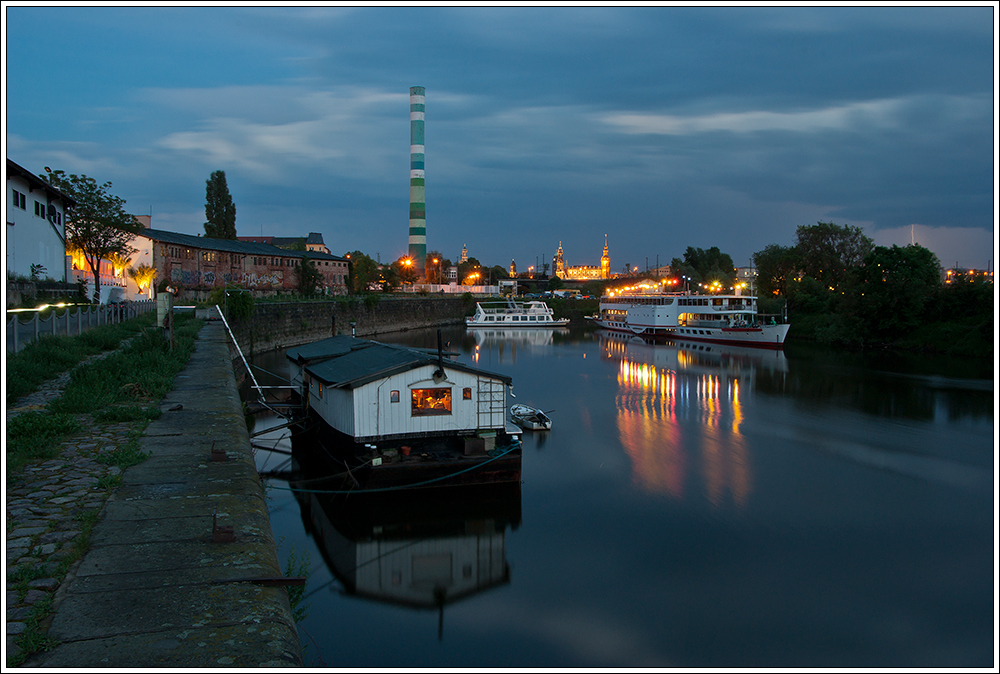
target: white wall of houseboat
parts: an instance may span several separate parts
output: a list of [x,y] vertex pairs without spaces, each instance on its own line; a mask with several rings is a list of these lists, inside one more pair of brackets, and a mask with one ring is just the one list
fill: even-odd
[[[411,434],[451,433],[487,429],[503,429],[505,425],[506,388],[502,381],[478,377],[471,373],[445,368],[446,380],[439,383],[433,382],[433,374],[437,369],[437,365],[427,365],[355,388],[350,401],[330,398],[329,404],[339,406],[338,410],[330,408],[330,415],[325,417],[351,428],[350,434],[357,438],[373,438]],[[451,392],[451,414],[413,416],[411,406],[411,390],[420,388],[449,388]],[[500,404],[495,406],[494,414],[481,417],[479,413],[479,387],[491,384],[501,397]],[[471,389],[471,398],[467,400],[462,397],[465,388]],[[392,391],[399,391],[398,402],[392,402]],[[349,421],[344,417],[349,414],[353,415]]]

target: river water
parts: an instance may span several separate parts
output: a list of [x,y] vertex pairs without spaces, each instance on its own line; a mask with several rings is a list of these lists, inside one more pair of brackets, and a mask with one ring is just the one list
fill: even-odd
[[[689,344],[654,345],[590,330],[512,332],[497,337],[450,326],[442,334],[460,361],[513,377],[514,400],[550,410],[551,432],[525,432],[521,487],[512,490],[450,497],[332,501],[305,481],[265,480],[281,564],[298,558],[308,570],[302,636],[307,664],[318,667],[993,667],[995,631],[995,400],[990,366],[889,356],[863,357],[790,346],[785,353]],[[255,437],[258,469],[279,471],[288,467],[289,431],[285,428]],[[280,383],[268,373],[287,374],[282,354],[265,354],[254,362],[260,383]],[[436,347],[436,330],[379,336],[381,341]],[[279,424],[276,417],[258,416],[257,431]]]

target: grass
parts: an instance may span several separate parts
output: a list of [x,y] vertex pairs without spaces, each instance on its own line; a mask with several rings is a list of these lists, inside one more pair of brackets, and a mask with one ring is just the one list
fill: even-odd
[[[202,321],[188,315],[178,315],[175,322],[174,349],[170,349],[160,330],[151,328],[152,316],[148,314],[126,323],[98,328],[77,336],[46,339],[31,345],[8,360],[8,385],[18,376],[10,374],[12,361],[17,363],[17,372],[45,373],[50,378],[79,363],[83,358],[107,348],[117,347],[127,337],[133,337],[129,344],[99,361],[75,368],[61,396],[48,404],[47,410],[26,412],[13,418],[7,426],[7,484],[15,483],[27,464],[55,457],[60,444],[82,428],[77,415],[88,414],[98,423],[132,423],[135,437],[130,443],[111,452],[106,462],[125,468],[142,460],[137,439],[149,421],[158,417],[160,412],[156,404],[171,388],[174,377],[184,368],[192,353]],[[34,362],[51,357],[56,358],[58,365]],[[28,391],[35,390],[42,379]]]
[[6,359],[7,404],[12,404],[22,397],[36,391],[41,384],[72,368],[88,357],[106,351],[118,348],[122,340],[134,336],[154,322],[156,313],[151,312],[119,324],[100,326],[73,337],[45,335],[33,342],[17,353],[8,355]]
[[80,429],[81,425],[72,414],[45,413],[40,411],[30,411],[11,418],[7,425],[7,443],[6,452],[8,477],[19,474],[28,463],[52,459],[58,452],[59,443]]

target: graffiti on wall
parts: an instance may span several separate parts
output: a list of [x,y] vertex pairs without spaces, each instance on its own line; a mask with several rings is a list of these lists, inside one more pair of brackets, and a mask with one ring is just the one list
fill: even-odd
[[271,273],[259,274],[251,272],[243,275],[243,284],[249,287],[256,288],[266,286],[271,286],[280,285],[282,281],[281,273]]

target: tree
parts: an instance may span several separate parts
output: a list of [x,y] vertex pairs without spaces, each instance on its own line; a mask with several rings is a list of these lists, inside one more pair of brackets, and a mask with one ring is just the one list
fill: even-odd
[[315,294],[317,287],[321,284],[323,279],[321,274],[315,267],[311,259],[303,255],[296,269],[299,285],[299,292],[303,295],[311,295]]
[[731,256],[722,252],[719,248],[714,246],[706,251],[700,248],[688,247],[684,254],[683,260],[674,257],[671,263],[671,267],[677,274],[686,276],[694,282],[700,282],[706,285],[716,282],[724,286],[731,286],[735,279],[735,269]]
[[349,287],[357,294],[375,289],[380,280],[379,266],[373,259],[360,251],[355,251],[345,254],[349,261]]
[[763,250],[753,254],[753,261],[757,271],[758,293],[762,295],[779,295],[788,298],[790,293],[789,284],[793,282],[802,266],[798,250],[794,247],[786,247],[775,244],[770,244]]
[[229,192],[224,171],[219,170],[213,172],[206,182],[206,203],[205,207],[206,219],[204,226],[207,237],[221,239],[237,239],[236,226],[236,208]]
[[444,278],[443,270],[451,267],[451,261],[445,257],[438,251],[431,251],[427,253],[425,267],[428,284],[429,283],[439,284],[443,282]]
[[803,273],[820,281],[825,285],[835,290],[847,279],[852,269],[860,266],[865,257],[873,248],[874,242],[865,235],[861,227],[853,226],[840,226],[830,222],[819,221],[816,225],[798,227],[796,233],[797,243],[796,247],[801,260]]
[[157,274],[156,268],[144,263],[135,267],[131,267],[128,272],[129,276],[135,281],[140,291],[145,292],[154,280]]
[[40,176],[54,187],[75,200],[76,206],[67,210],[64,221],[68,248],[82,253],[93,275],[94,281],[94,303],[100,302],[100,261],[111,259],[117,255],[127,259],[137,250],[130,245],[135,236],[143,230],[142,224],[124,209],[125,200],[110,194],[111,183],[98,184],[95,180],[85,175],[67,174],[60,169]]
[[854,312],[858,318],[867,342],[887,343],[904,336],[927,318],[924,314],[925,308],[940,288],[940,265],[935,253],[917,244],[902,247],[894,245],[890,248],[875,246],[865,257],[857,272],[859,282],[857,290],[852,296],[856,305]]

